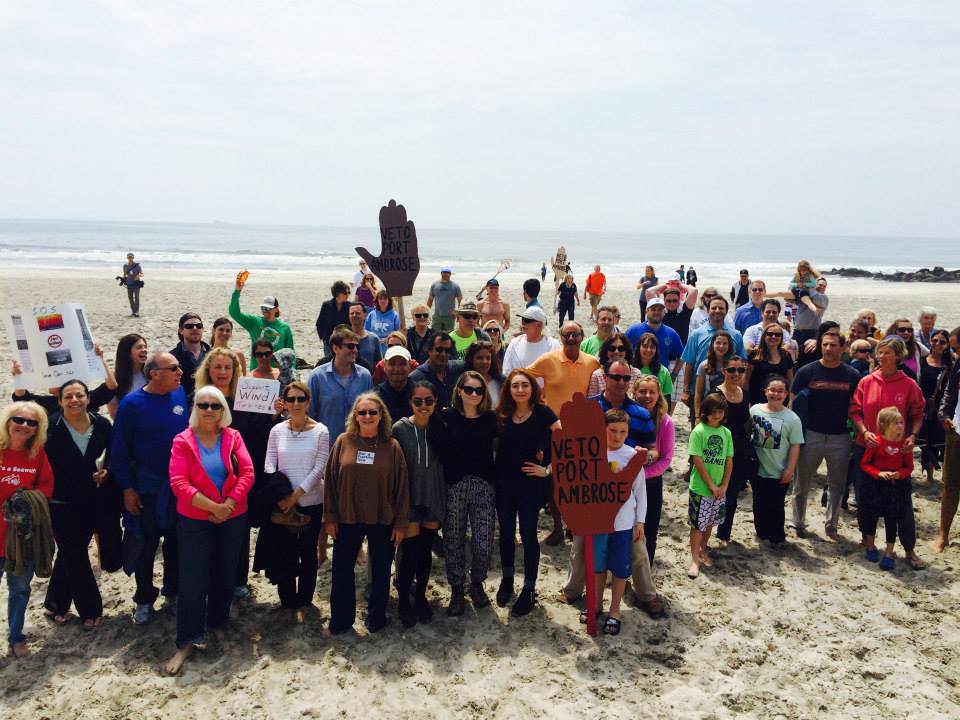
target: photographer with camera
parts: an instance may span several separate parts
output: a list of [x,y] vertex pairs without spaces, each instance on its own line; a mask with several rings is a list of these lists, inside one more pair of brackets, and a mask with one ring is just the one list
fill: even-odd
[[134,254],[131,252],[127,254],[127,263],[123,266],[122,277],[117,277],[121,285],[126,287],[128,299],[131,311],[131,317],[139,317],[139,299],[140,289],[144,286],[143,277],[143,272],[140,263],[135,261]]

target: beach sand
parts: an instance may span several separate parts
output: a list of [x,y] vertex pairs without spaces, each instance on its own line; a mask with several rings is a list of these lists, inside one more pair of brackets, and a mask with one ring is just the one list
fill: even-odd
[[[750,492],[743,494],[734,529],[734,541],[697,580],[688,580],[685,467],[686,413],[680,410],[677,454],[667,476],[656,571],[657,583],[668,604],[669,618],[655,622],[636,609],[626,608],[621,636],[590,639],[578,621],[578,607],[560,604],[555,597],[565,578],[568,547],[543,547],[537,610],[518,620],[496,606],[449,620],[443,613],[449,595],[441,560],[436,560],[429,592],[435,607],[435,622],[405,630],[397,622],[379,635],[367,636],[358,616],[357,634],[323,640],[320,619],[329,615],[329,562],[321,567],[316,611],[297,621],[279,612],[276,591],[262,576],[252,576],[253,598],[238,603],[226,638],[195,654],[179,678],[162,677],[156,667],[173,652],[174,616],[162,610],[146,628],[131,624],[133,580],[120,573],[99,576],[105,607],[104,625],[93,633],[46,623],[41,612],[47,581],[34,580],[26,627],[34,654],[25,660],[0,659],[0,708],[26,718],[166,718],[416,717],[773,718],[957,718],[960,705],[960,595],[958,543],[937,557],[928,548],[937,527],[939,486],[916,485],[915,500],[920,554],[932,563],[928,570],[914,573],[902,560],[890,574],[863,560],[854,516],[843,514],[839,546],[813,539],[793,540],[780,552],[760,549],[753,533]],[[128,319],[125,293],[105,273],[102,279],[59,270],[28,274],[0,269],[0,308],[22,307],[37,302],[77,301],[85,305],[95,337],[112,356],[118,338],[129,331],[144,334],[153,348],[173,347],[177,317],[187,309],[200,312],[208,325],[226,311],[233,280],[207,272],[184,278],[152,273],[148,264],[140,319]],[[832,278],[829,317],[846,324],[859,307],[874,307],[883,325],[901,315],[913,318],[922,303],[939,306],[942,326],[960,324],[960,287],[907,285]],[[313,323],[333,277],[292,273],[258,274],[254,268],[241,305],[252,312],[267,293],[278,295],[284,318],[293,326],[299,354],[313,362],[320,352]],[[635,278],[610,278],[612,300],[622,307],[624,326],[637,318]],[[511,272],[503,279],[503,297],[519,308],[521,274]],[[818,488],[810,502],[811,528],[822,529]],[[497,558],[486,587],[492,596],[500,577]],[[484,277],[454,277],[467,288],[479,289]],[[420,278],[416,297],[424,297],[431,278]],[[0,362],[9,368],[10,352],[4,339]],[[3,375],[0,393],[9,398],[10,377]],[[248,351],[246,338],[238,335],[234,346]],[[727,289],[731,281],[717,277],[715,285]]]

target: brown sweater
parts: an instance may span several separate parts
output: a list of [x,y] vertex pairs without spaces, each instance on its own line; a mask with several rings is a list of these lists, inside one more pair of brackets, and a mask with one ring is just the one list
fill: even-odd
[[[326,466],[323,521],[350,524],[380,524],[404,528],[408,525],[409,496],[409,482],[406,462],[399,444],[392,437],[386,441],[356,437],[344,433],[339,436],[330,452]],[[357,463],[358,451],[374,453],[373,464]]]

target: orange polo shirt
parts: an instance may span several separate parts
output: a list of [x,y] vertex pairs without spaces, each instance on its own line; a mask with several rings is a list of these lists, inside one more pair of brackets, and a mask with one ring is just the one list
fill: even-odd
[[581,351],[575,362],[568,360],[562,348],[542,355],[526,368],[533,376],[543,379],[544,401],[559,417],[561,408],[564,403],[571,400],[576,391],[586,394],[592,373],[600,367],[598,358]]
[[588,277],[586,283],[586,291],[592,295],[599,295],[603,294],[606,282],[605,275],[601,272],[593,272]]

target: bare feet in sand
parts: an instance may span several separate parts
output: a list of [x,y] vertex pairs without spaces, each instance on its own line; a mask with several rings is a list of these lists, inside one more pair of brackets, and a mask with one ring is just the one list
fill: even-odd
[[945,549],[949,544],[943,537],[938,535],[938,537],[933,541],[932,546],[935,553],[939,554],[943,553]]
[[30,654],[30,650],[26,642],[21,642],[15,643],[11,646],[12,654],[17,658],[22,658],[27,656]]
[[702,553],[700,557],[700,565],[708,567],[713,567],[713,562],[710,558],[707,553]]
[[162,669],[165,674],[169,676],[175,676],[180,672],[186,660],[192,655],[194,648],[193,644],[189,644],[184,647],[179,649],[167,662],[162,665]]
[[688,569],[687,574],[688,578],[694,579],[699,576],[699,564],[694,562]]

